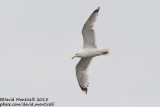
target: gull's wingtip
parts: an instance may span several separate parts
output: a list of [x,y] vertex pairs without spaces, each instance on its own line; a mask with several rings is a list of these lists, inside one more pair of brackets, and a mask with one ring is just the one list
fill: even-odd
[[94,12],[95,14],[95,12],[99,12],[100,8],[99,6]]
[[87,94],[88,90],[88,88],[81,88],[84,93]]
[[80,87],[82,91],[86,94],[87,94],[88,90],[87,86],[86,88],[84,88],[79,84]]

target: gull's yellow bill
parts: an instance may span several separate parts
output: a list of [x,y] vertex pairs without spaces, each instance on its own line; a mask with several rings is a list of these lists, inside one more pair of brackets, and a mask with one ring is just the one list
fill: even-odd
[[76,57],[74,56],[71,58],[74,59]]

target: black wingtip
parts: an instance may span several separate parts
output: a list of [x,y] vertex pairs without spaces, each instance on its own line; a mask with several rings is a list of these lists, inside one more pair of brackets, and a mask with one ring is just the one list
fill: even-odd
[[84,88],[79,85],[83,92],[84,91],[86,95],[88,91],[88,89],[86,88]]
[[93,12],[99,12],[100,7],[99,7]]
[[87,88],[81,88],[83,92],[84,90],[85,94],[87,94],[88,90]]

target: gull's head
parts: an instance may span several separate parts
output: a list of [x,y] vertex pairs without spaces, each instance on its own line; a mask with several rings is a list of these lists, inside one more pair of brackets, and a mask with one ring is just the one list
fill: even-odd
[[77,54],[76,52],[75,56],[72,57],[73,60],[75,57],[80,57],[78,52]]

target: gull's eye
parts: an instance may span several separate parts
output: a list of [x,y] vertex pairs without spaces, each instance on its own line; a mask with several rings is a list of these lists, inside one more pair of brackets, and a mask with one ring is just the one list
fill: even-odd
[[74,54],[77,55],[78,55],[78,53]]

